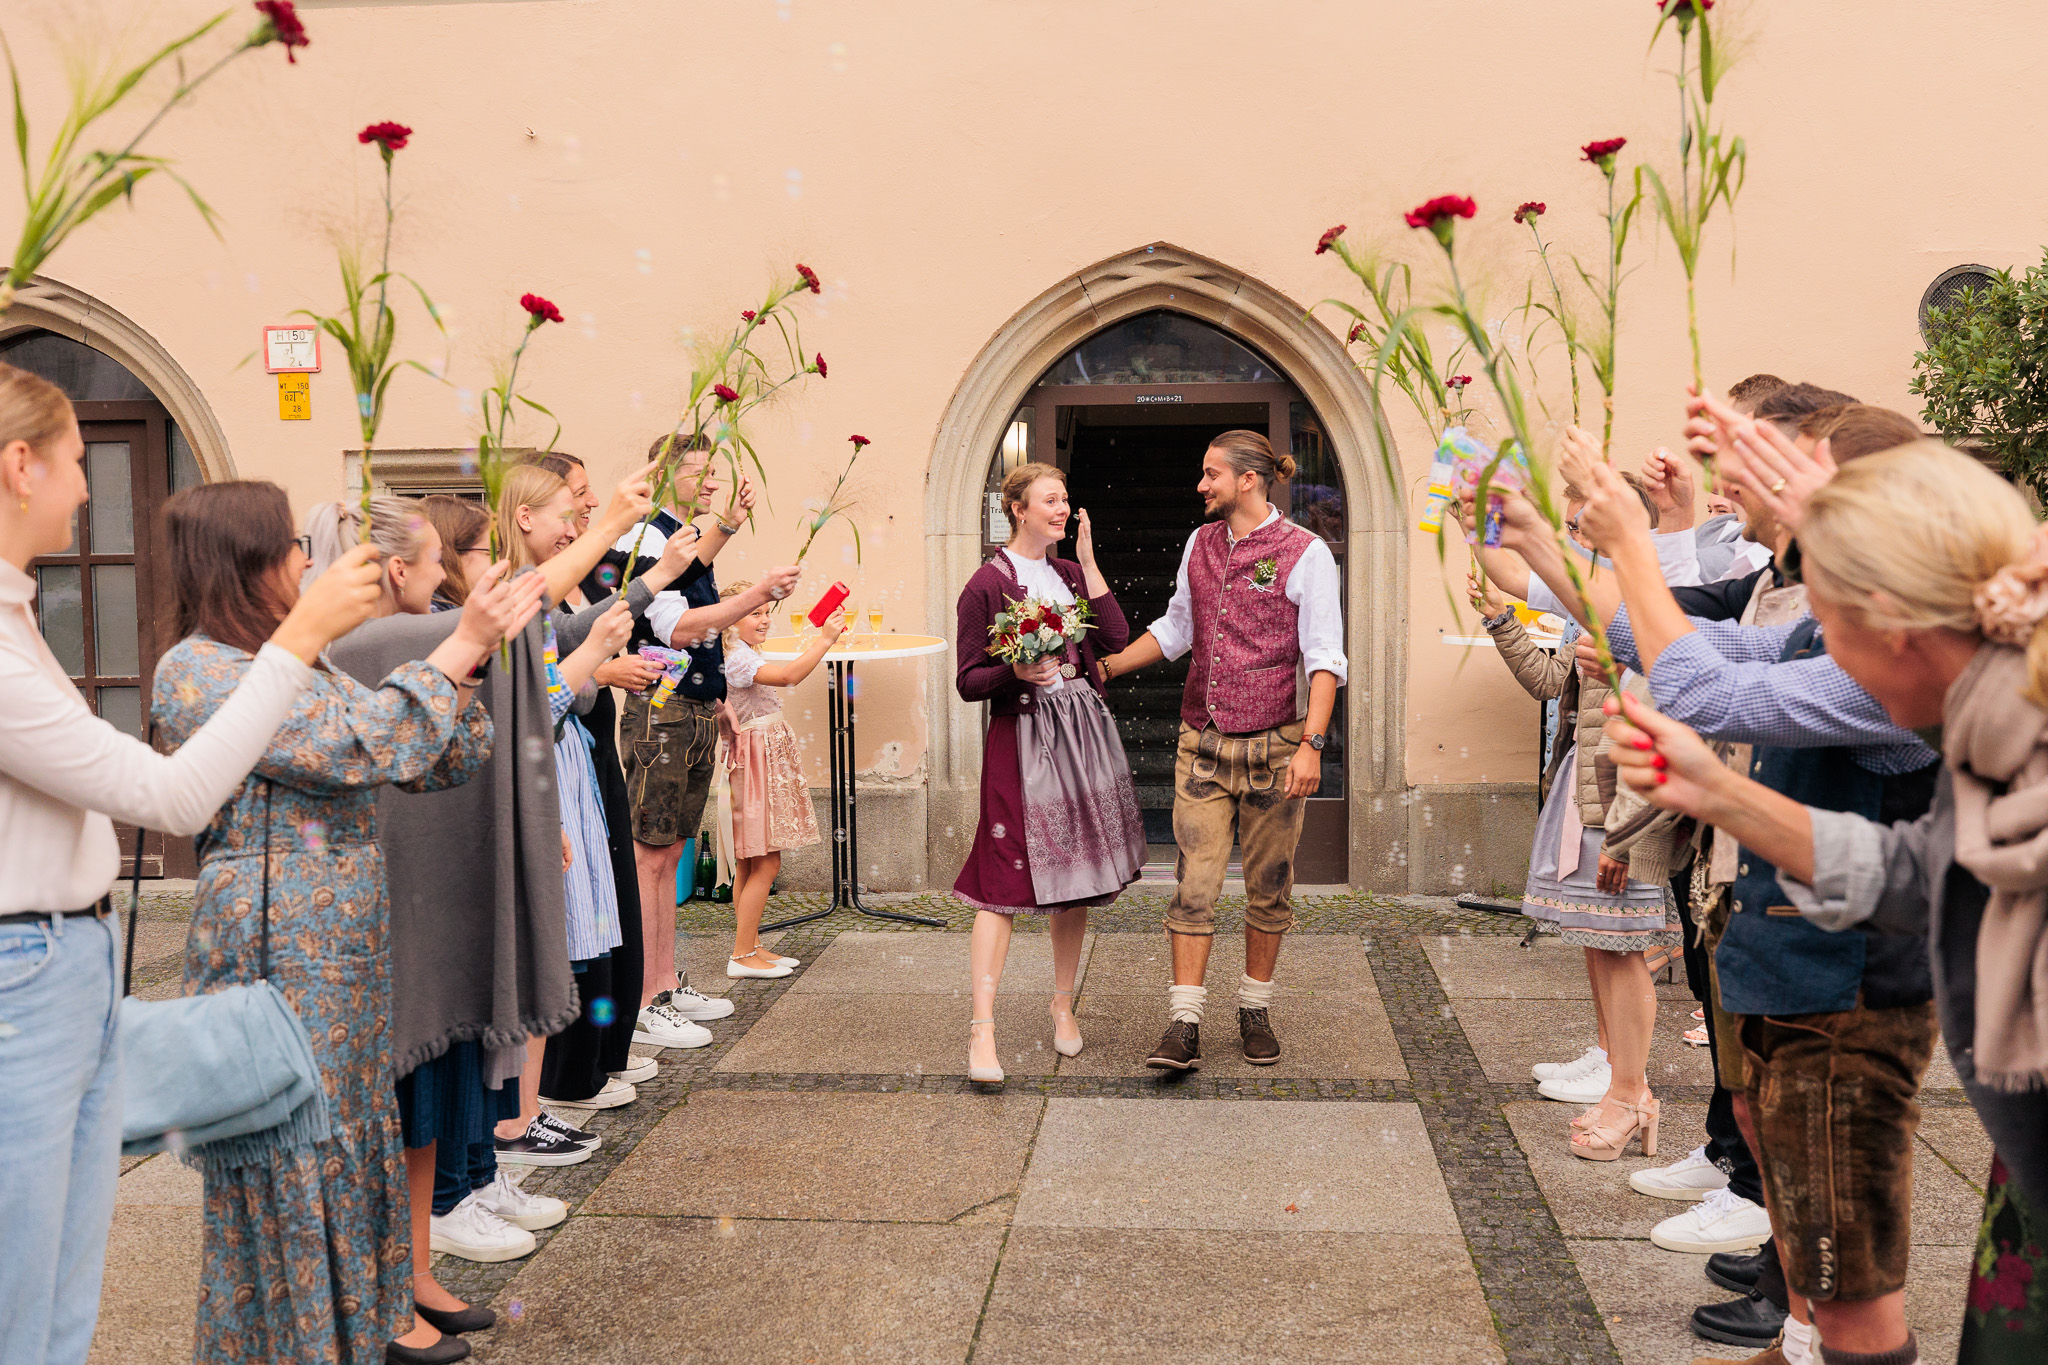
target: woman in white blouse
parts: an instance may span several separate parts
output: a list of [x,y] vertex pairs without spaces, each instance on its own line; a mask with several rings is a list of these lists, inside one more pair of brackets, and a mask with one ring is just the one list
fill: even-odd
[[93,715],[39,633],[29,564],[72,543],[75,512],[87,499],[83,442],[69,401],[55,385],[0,363],[0,744],[0,1076],[0,1094],[8,1099],[9,1137],[0,1161],[0,1315],[0,1359],[12,1365],[83,1362],[91,1344],[119,1166],[122,1094],[114,1025],[121,992],[119,920],[96,910],[120,871],[113,819],[177,835],[198,833],[243,781],[313,675],[310,665],[327,643],[367,619],[380,597],[380,576],[369,545],[347,555],[301,597],[227,704],[175,755],[163,756]]

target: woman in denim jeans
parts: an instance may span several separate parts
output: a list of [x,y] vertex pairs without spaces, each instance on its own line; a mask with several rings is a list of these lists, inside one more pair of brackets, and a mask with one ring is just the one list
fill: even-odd
[[39,633],[29,564],[39,555],[61,552],[72,542],[75,512],[87,499],[83,442],[69,401],[55,385],[0,363],[0,697],[0,851],[9,875],[0,880],[0,1090],[14,1098],[6,1153],[0,1163],[0,1337],[0,1359],[11,1365],[82,1362],[91,1344],[119,1166],[122,1092],[114,1022],[121,993],[119,925],[104,902],[121,864],[111,818],[175,834],[195,834],[239,786],[313,675],[309,665],[328,642],[366,620],[377,598],[379,576],[366,548],[345,558],[298,600],[231,698],[177,755],[165,757],[94,716]]

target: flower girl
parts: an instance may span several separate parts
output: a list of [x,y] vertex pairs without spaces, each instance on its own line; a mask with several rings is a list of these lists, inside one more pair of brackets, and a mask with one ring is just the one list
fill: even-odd
[[[726,631],[724,667],[728,691],[720,713],[724,733],[720,742],[718,796],[720,862],[730,859],[736,936],[726,975],[733,978],[777,978],[789,975],[798,961],[771,953],[759,943],[758,929],[784,851],[819,843],[821,836],[802,769],[797,740],[783,713],[778,689],[799,683],[812,672],[844,628],[841,615],[834,611],[798,660],[769,663],[758,650],[770,632],[774,603],[765,603]],[[752,586],[742,581],[722,589],[727,598]]]

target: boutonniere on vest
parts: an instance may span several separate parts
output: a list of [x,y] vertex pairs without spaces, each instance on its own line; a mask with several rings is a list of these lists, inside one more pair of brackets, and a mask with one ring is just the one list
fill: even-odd
[[1267,557],[1256,562],[1249,576],[1249,582],[1253,588],[1263,591],[1272,591],[1276,582],[1278,569],[1278,562],[1276,557]]

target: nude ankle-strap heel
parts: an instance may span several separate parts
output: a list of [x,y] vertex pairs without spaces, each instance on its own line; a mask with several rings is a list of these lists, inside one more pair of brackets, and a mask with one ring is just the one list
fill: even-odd
[[1597,1161],[1614,1161],[1625,1153],[1632,1140],[1639,1139],[1644,1157],[1654,1157],[1657,1151],[1660,1104],[1654,1096],[1647,1096],[1640,1105],[1617,1101],[1610,1110],[1620,1117],[1585,1128],[1569,1142],[1571,1151],[1575,1157]]
[[[971,1082],[983,1084],[1002,1084],[1005,1080],[1005,1074],[1000,1065],[990,1068],[978,1067],[972,1063],[970,1046],[970,1059],[967,1076]],[[992,1030],[994,1021],[991,1017],[984,1019],[970,1019],[970,1032],[975,1025],[987,1024]]]
[[[1062,1041],[1057,1035],[1058,1011],[1054,1007],[1056,1031],[1053,1048],[1060,1056],[1071,1057],[1076,1056],[1082,1051],[1084,1044],[1082,1039],[1078,1036],[1071,1042]],[[1054,997],[1066,996],[1071,1000],[1074,994],[1071,990],[1064,991],[1056,990],[1053,993]],[[1069,1018],[1073,1017],[1071,1005],[1066,1012]],[[1078,1035],[1078,1024],[1075,1029]]]

